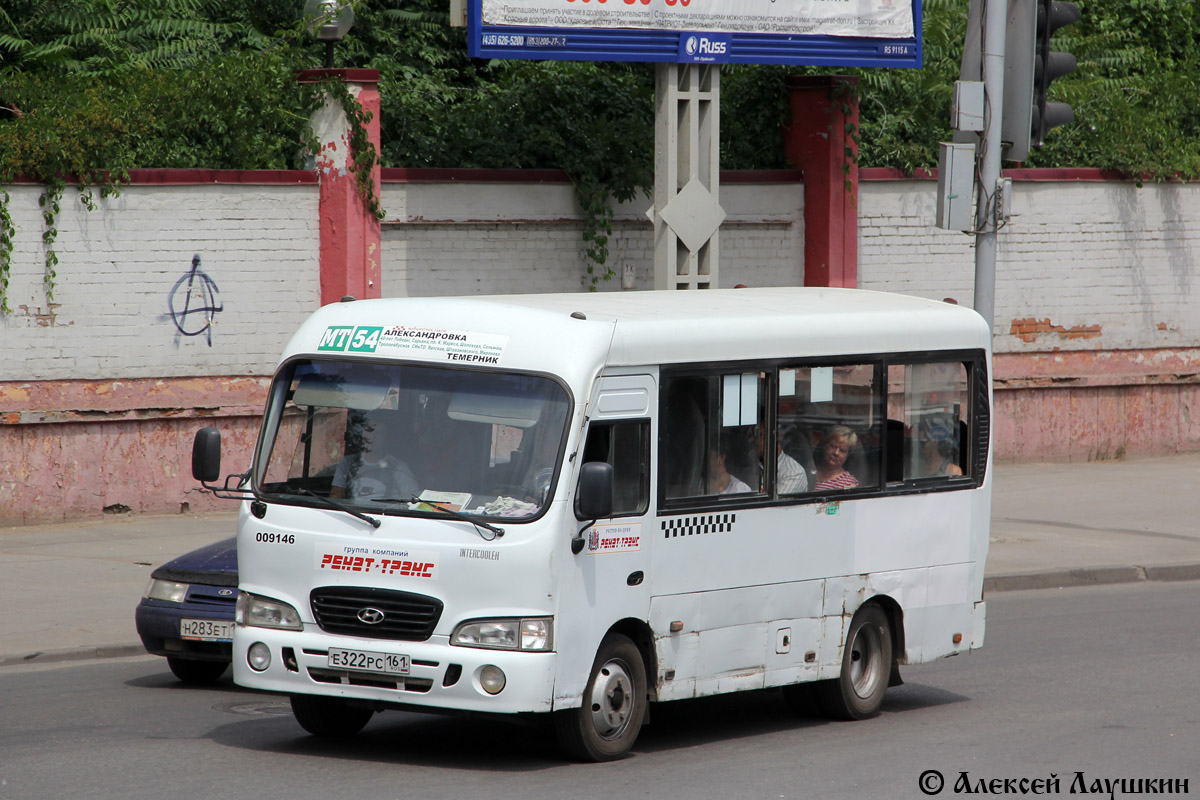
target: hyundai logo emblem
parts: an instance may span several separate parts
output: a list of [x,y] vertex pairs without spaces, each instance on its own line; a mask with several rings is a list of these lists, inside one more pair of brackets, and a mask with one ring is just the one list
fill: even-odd
[[383,611],[373,607],[367,607],[360,610],[357,615],[358,619],[365,624],[374,625],[383,622],[385,615]]

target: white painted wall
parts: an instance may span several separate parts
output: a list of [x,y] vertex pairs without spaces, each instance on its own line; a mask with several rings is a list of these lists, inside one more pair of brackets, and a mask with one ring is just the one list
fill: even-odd
[[[995,344],[997,352],[1044,352],[1054,350],[1116,350],[1150,348],[1195,347],[1200,341],[1200,270],[1195,259],[1200,242],[1200,188],[1193,184],[1144,184],[1141,188],[1130,182],[1014,182],[1013,219],[1001,233],[996,267]],[[938,298],[952,297],[969,306],[973,299],[974,237],[933,228],[936,184],[930,181],[883,181],[863,183],[860,200],[860,287]],[[1014,329],[1014,321],[1037,320],[1045,330],[1022,337]]]
[[[382,233],[382,283],[384,296],[421,296],[582,291],[589,287],[582,235],[584,216],[569,183],[504,184],[500,183],[385,183],[381,200],[387,214]],[[794,183],[722,184],[721,201],[728,215],[720,234],[720,287],[731,287],[741,282],[761,286],[798,285],[803,276],[803,185]],[[625,265],[633,267],[633,289],[653,289],[653,228],[645,213],[651,200],[643,198],[616,208],[608,262],[617,275],[597,288],[603,291],[621,290]]]
[[[48,302],[44,284],[43,223],[38,205],[41,186],[9,186],[10,210],[16,230],[8,293],[11,314],[0,316],[0,340],[3,344],[0,381],[269,374],[293,329],[319,304],[317,186],[244,185],[126,186],[116,198],[95,198],[97,209],[89,212],[73,187],[64,191],[54,247],[59,259],[53,305]],[[181,336],[169,309],[172,296],[177,310],[183,311],[188,292],[175,284],[190,273],[194,253],[201,256],[200,270],[212,280],[217,311],[208,335]],[[180,321],[186,330],[202,330],[203,314],[190,314]],[[193,304],[205,300],[194,280]]]
[[[10,208],[17,229],[9,289],[10,314],[0,317],[0,381],[268,374],[293,329],[319,302],[317,186],[245,185],[131,186],[88,212],[70,187],[64,196],[56,248],[60,258],[54,306],[47,303],[44,287],[38,186],[9,186]],[[996,349],[1000,352],[1195,347],[1200,340],[1200,303],[1195,253],[1200,241],[1200,185],[1016,181],[1013,220],[1002,234],[997,268]],[[569,185],[560,183],[385,183],[382,276],[385,296],[570,291],[586,289],[581,214]],[[935,185],[929,181],[866,181],[860,191],[859,286],[971,303],[973,276],[972,237],[933,228]],[[722,230],[720,286],[800,284],[803,261],[802,184],[723,184],[720,197],[729,217]],[[652,230],[643,201],[618,207],[609,258],[618,275],[600,289],[619,290],[624,265],[632,265],[635,289],[652,287]],[[189,273],[194,253],[202,255],[201,270],[215,282],[220,309],[209,339],[179,335],[167,305],[177,282]],[[1012,333],[1013,320],[1038,320],[1045,330],[1023,337]]]

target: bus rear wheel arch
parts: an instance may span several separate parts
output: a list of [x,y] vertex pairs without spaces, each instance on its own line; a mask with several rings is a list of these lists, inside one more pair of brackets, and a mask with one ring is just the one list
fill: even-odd
[[814,688],[815,697],[822,711],[830,717],[847,720],[862,720],[879,714],[893,672],[894,658],[892,626],[888,616],[880,605],[869,602],[860,607],[853,617],[847,633],[839,678],[817,682]]

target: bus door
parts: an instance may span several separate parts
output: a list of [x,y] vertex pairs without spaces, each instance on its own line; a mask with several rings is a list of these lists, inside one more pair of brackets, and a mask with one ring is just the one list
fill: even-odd
[[591,583],[592,622],[600,635],[614,622],[623,618],[646,619],[651,586],[649,540],[654,513],[651,495],[653,437],[651,415],[657,392],[653,375],[608,375],[599,381],[589,406],[589,425],[585,436],[581,462],[607,462],[614,467],[613,516],[597,521],[583,530],[584,544],[581,553],[584,583]]

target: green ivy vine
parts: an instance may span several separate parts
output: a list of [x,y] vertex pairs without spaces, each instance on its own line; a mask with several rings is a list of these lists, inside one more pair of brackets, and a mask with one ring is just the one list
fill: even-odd
[[368,136],[367,127],[373,117],[372,112],[366,110],[349,89],[347,83],[335,77],[330,76],[322,79],[318,85],[323,92],[338,102],[349,123],[349,161],[347,167],[354,176],[358,193],[368,211],[379,221],[386,215],[380,204],[377,188],[372,176],[373,169],[380,164],[378,151]]
[[55,269],[59,261],[54,246],[58,232],[56,225],[61,210],[60,201],[66,184],[62,177],[57,175],[49,178],[46,183],[46,187],[39,198],[44,226],[42,239],[45,252],[44,261],[43,282],[48,304],[53,302],[57,274]]
[[[859,168],[860,136],[859,127],[855,120],[859,101],[858,85],[855,79],[834,78],[829,93],[830,105],[825,109],[828,115],[840,114],[843,121],[845,144],[841,168],[843,175],[844,187],[853,208],[857,210],[857,187],[851,176],[851,168]],[[834,123],[831,119],[830,126],[830,133]]]
[[15,230],[9,210],[10,197],[7,191],[0,189],[0,314],[8,314],[11,310],[7,301],[11,259]]

